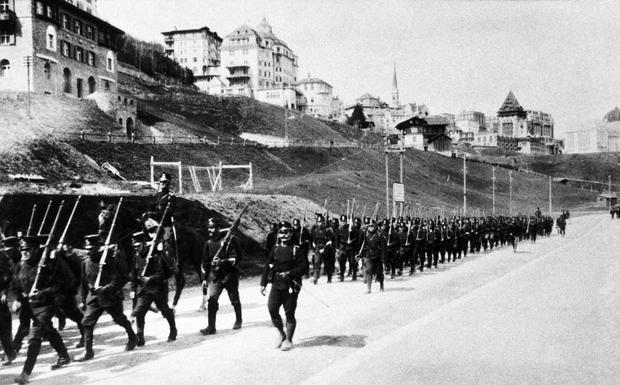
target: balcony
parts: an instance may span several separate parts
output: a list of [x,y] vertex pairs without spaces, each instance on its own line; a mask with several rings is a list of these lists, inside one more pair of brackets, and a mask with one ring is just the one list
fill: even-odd
[[232,74],[225,77],[230,80],[234,80],[249,79],[251,75],[247,74]]
[[10,10],[0,10],[0,28],[4,30],[11,29],[15,28],[17,24],[17,17],[14,11]]
[[164,40],[165,44],[169,45],[173,45],[174,43],[174,37],[172,36],[166,36]]
[[231,71],[235,69],[236,68],[249,68],[249,65],[247,64],[229,64],[225,66]]

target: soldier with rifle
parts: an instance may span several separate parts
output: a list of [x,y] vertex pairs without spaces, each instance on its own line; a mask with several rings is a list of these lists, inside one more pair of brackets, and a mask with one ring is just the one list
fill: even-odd
[[[273,324],[279,332],[277,347],[284,351],[290,350],[293,346],[292,340],[297,324],[295,314],[299,292],[302,286],[302,277],[306,269],[307,259],[299,252],[299,248],[293,245],[292,236],[292,225],[284,221],[280,226],[278,233],[280,243],[271,250],[266,262],[260,285],[260,293],[265,297],[267,283],[272,284],[268,299],[268,309]],[[286,319],[286,329],[279,312],[280,307],[284,308]]]
[[[306,226],[306,215],[304,209],[304,214],[302,222],[297,219],[293,219],[293,241],[295,245],[300,247],[300,251],[305,255],[306,259],[308,258],[310,246],[310,234]],[[278,229],[276,224],[276,227],[274,235],[277,237],[277,233]],[[309,268],[306,272],[306,278],[309,278]],[[275,241],[274,244],[267,251],[268,254],[275,244]]]
[[1,241],[2,247],[0,250],[0,343],[4,352],[6,361],[2,363],[2,366],[10,365],[17,356],[13,343],[12,334],[12,318],[8,303],[8,298],[10,286],[15,268],[13,258],[14,251],[18,245],[18,238],[14,236],[10,237],[6,237]]
[[163,172],[159,180],[159,190],[155,197],[153,211],[149,213],[151,218],[156,218],[161,220],[157,225],[161,227],[161,240],[163,247],[163,251],[172,259],[176,260],[178,257],[176,254],[176,243],[177,241],[174,226],[174,213],[176,205],[176,197],[174,193],[170,188],[171,178],[168,173]]
[[128,269],[126,265],[126,258],[117,243],[112,243],[112,236],[117,215],[122,201],[122,197],[117,206],[113,221],[108,231],[85,236],[85,248],[88,252],[88,257],[83,264],[81,292],[82,302],[86,308],[83,321],[85,350],[83,354],[76,357],[75,361],[86,361],[94,358],[93,343],[93,334],[95,325],[104,311],[111,315],[112,320],[126,331],[128,337],[128,341],[125,347],[125,351],[134,350],[138,343],[138,339],[132,328],[131,324],[123,312],[123,288],[128,280]]
[[335,261],[334,242],[335,244],[335,235],[331,227],[326,224],[325,218],[322,214],[318,213],[316,217],[316,224],[312,229],[310,233],[311,235],[312,247],[314,254],[313,259],[314,269],[313,276],[314,274],[313,283],[316,284],[321,275],[321,266],[323,263],[325,267],[324,269],[327,276],[327,282],[331,284]]
[[[136,321],[137,346],[145,346],[144,334],[145,320],[146,313],[150,310],[151,304],[154,302],[169,325],[169,334],[166,342],[176,341],[177,333],[174,311],[168,306],[168,279],[174,275],[176,271],[176,261],[169,256],[164,248],[162,237],[163,235],[163,225],[154,226],[149,229],[149,234],[152,239],[147,254],[143,260],[141,255],[137,255],[135,263],[139,272],[137,283],[137,287],[135,287],[136,304],[132,313]],[[161,218],[165,218],[169,211],[172,203],[169,201]]]
[[20,385],[28,382],[41,348],[42,340],[47,339],[59,356],[56,363],[50,367],[53,371],[69,364],[71,360],[69,356],[65,345],[57,330],[53,326],[51,320],[57,309],[57,295],[68,287],[72,286],[75,278],[63,260],[58,258],[51,258],[51,253],[58,226],[58,221],[64,205],[64,200],[60,206],[50,232],[45,241],[45,245],[41,247],[44,237],[38,236],[23,236],[20,246],[23,263],[17,269],[12,285],[12,291],[17,299],[23,301],[28,300],[32,313],[33,324],[29,334],[27,355],[21,374],[13,380]]
[[384,291],[384,285],[383,260],[385,259],[386,249],[386,241],[383,235],[377,230],[377,224],[375,220],[371,220],[366,231],[362,245],[358,254],[358,258],[362,256],[365,260],[366,272],[365,274],[367,287],[367,293],[370,294],[372,285],[373,275],[376,275],[376,278],[380,285],[380,291]]
[[237,239],[234,235],[240,223],[241,218],[247,210],[246,205],[225,235],[220,231],[221,227],[216,218],[209,218],[208,223],[208,238],[203,249],[203,262],[202,267],[205,279],[202,286],[208,289],[207,313],[208,323],[207,327],[199,331],[204,335],[211,335],[216,333],[216,317],[219,306],[219,298],[225,288],[235,313],[234,331],[242,327],[242,309],[239,294],[239,272],[237,267],[244,255]]

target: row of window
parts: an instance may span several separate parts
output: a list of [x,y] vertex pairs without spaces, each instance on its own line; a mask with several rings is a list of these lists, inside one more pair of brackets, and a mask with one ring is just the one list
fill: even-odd
[[41,1],[36,2],[35,10],[36,14],[54,21],[59,21],[63,29],[73,32],[81,36],[111,47],[114,41],[111,34],[105,32],[100,30],[98,33],[93,25],[86,23],[76,17],[71,16],[62,12],[59,20],[58,17],[57,10],[53,8],[49,5]]
[[[70,58],[89,65],[95,67],[95,53],[91,51],[85,50],[81,47],[72,44],[66,41],[62,40],[61,43],[61,55]],[[111,66],[107,69],[111,71]]]
[[13,34],[8,34],[10,33],[0,31],[0,45],[10,45],[15,44],[15,35]]

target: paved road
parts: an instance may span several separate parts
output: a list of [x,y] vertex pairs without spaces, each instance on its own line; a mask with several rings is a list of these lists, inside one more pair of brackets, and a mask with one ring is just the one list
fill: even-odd
[[[238,331],[229,330],[235,318],[225,296],[221,300],[217,335],[204,337],[197,332],[206,325],[205,314],[196,312],[200,299],[196,289],[187,292],[176,312],[180,336],[176,343],[166,343],[167,327],[159,315],[150,314],[147,319],[147,346],[128,353],[123,352],[124,337],[121,329],[104,317],[101,327],[96,328],[95,360],[54,372],[48,371],[55,355],[46,347],[32,377],[40,384],[145,384],[205,382],[227,384],[295,383],[468,384],[615,384],[620,376],[620,351],[618,347],[620,264],[617,260],[620,238],[614,236],[620,229],[620,221],[611,222],[606,215],[573,218],[565,238],[555,237],[520,244],[518,254],[506,249],[470,256],[465,259],[413,277],[388,280],[385,292],[366,295],[360,282],[307,285],[300,296],[295,350],[285,353],[273,348],[276,337],[266,310],[266,298],[259,295],[256,278],[243,281],[241,295],[244,306],[244,327]],[[15,367],[0,370],[0,383],[7,383],[22,368],[23,356]],[[63,334],[71,342],[78,340],[73,327]]]

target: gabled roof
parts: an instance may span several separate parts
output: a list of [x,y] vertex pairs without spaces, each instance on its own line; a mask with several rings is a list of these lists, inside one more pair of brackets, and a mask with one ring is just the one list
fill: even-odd
[[309,78],[302,79],[296,82],[295,85],[309,84],[312,83],[323,83],[327,85],[332,88],[333,88],[330,84],[323,80],[319,78],[313,78],[307,77]]
[[524,117],[526,116],[526,113],[522,106],[519,103],[512,91],[510,90],[505,100],[500,108],[498,112],[498,116],[509,116],[516,115]]
[[367,99],[372,99],[379,100],[379,98],[375,97],[368,93],[365,93],[356,100]]

